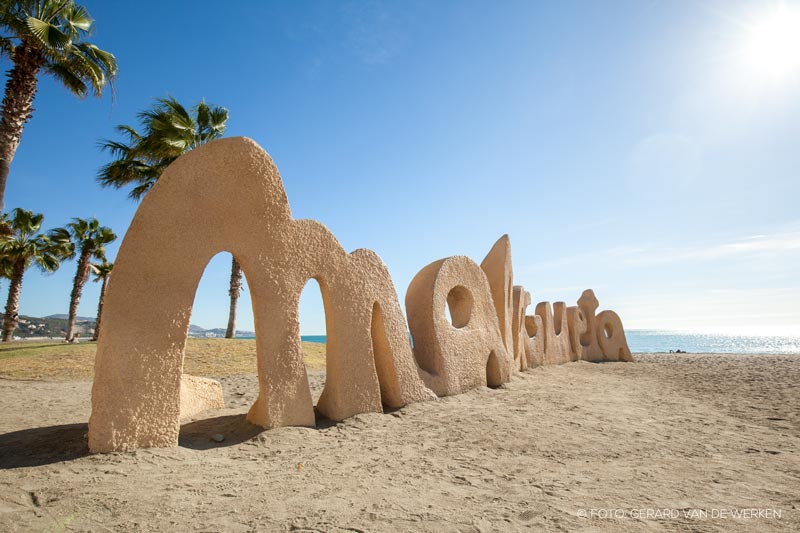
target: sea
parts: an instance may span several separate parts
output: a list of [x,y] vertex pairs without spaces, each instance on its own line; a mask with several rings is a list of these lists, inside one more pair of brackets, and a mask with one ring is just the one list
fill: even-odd
[[306,335],[301,337],[301,341],[308,342],[324,344],[326,343],[326,335]]
[[635,353],[655,353],[681,350],[690,353],[736,353],[751,354],[755,353],[772,354],[800,354],[800,336],[775,336],[719,334],[657,330],[626,330],[626,336],[631,351]]
[[[626,330],[626,335],[630,349],[635,353],[657,353],[681,350],[690,353],[741,353],[786,354],[800,354],[800,336],[773,336],[731,335],[660,330]],[[301,336],[303,341],[319,343],[326,343],[326,335]]]

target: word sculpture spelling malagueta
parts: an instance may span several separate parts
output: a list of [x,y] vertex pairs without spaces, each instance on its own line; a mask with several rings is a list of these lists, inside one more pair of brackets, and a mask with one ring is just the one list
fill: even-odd
[[596,314],[598,303],[591,289],[584,292],[575,306],[542,301],[529,316],[530,294],[513,283],[509,237],[501,237],[480,265],[464,256],[444,258],[424,267],[410,283],[405,302],[409,320],[404,317],[388,270],[377,254],[364,248],[347,254],[328,229],[314,220],[293,220],[279,173],[269,155],[249,138],[232,138],[215,141],[182,156],[170,166],[142,202],[123,241],[108,288],[96,359],[88,443],[92,452],[123,451],[146,447],[177,447],[181,419],[206,409],[223,407],[221,386],[215,380],[182,375],[183,359],[195,291],[208,261],[219,252],[231,252],[241,265],[250,288],[255,324],[259,393],[246,418],[264,428],[316,425],[300,337],[298,303],[303,288],[312,277],[320,284],[326,319],[326,382],[316,409],[336,422],[360,413],[373,412],[508,382],[514,373],[531,367],[575,361],[632,361],[619,316],[610,310]]

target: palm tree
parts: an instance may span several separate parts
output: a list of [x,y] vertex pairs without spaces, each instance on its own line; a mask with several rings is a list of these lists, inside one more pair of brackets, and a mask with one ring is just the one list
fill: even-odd
[[242,272],[241,267],[235,258],[236,257],[232,257],[232,263],[229,289],[230,303],[228,324],[226,331],[225,338],[234,338],[235,336],[236,317],[237,311],[238,299],[242,289]]
[[32,116],[39,74],[43,72],[52,76],[80,99],[91,93],[99,97],[118,72],[115,56],[84,40],[91,35],[94,22],[85,8],[69,0],[0,0],[0,55],[8,56],[15,66],[9,71],[0,116],[0,211],[3,207],[4,192],[11,162],[19,145],[24,125]]
[[[2,242],[13,235],[13,229],[11,226],[7,213],[0,213],[0,246],[2,246]],[[11,264],[5,256],[0,255],[0,279],[10,280],[12,271]]]
[[61,243],[54,242],[45,234],[39,232],[44,216],[27,210],[17,208],[12,211],[11,216],[8,220],[11,230],[11,234],[0,239],[0,263],[10,279],[10,284],[2,329],[2,342],[10,341],[18,323],[19,302],[23,278],[27,269],[34,264],[45,272],[53,272],[59,268],[61,260],[66,256],[68,252]]
[[140,113],[138,117],[142,125],[141,133],[129,125],[118,125],[116,130],[125,137],[125,141],[102,140],[99,146],[110,153],[114,160],[101,168],[98,175],[98,180],[102,186],[118,188],[135,185],[129,193],[130,199],[139,200],[151,189],[168,165],[185,153],[224,134],[228,117],[227,109],[202,102],[194,106],[191,113],[173,97],[156,99],[151,108]]
[[[115,129],[126,139],[122,141],[103,140],[100,144],[101,148],[109,152],[114,159],[99,170],[98,180],[102,186],[120,188],[133,185],[129,193],[130,199],[139,200],[151,189],[166,168],[181,155],[224,134],[229,113],[224,107],[210,105],[203,101],[196,105],[189,111],[173,97],[156,99],[152,107],[138,115],[141,125],[141,132],[129,125],[120,125]],[[242,270],[235,256],[232,261],[229,293],[231,301],[226,338],[234,338],[237,304],[242,285]]]
[[94,282],[102,281],[101,290],[98,305],[94,334],[92,340],[97,341],[99,337],[104,300],[109,277],[113,268],[113,263],[103,261],[102,263],[96,264],[92,264],[92,269],[94,273]]
[[74,327],[83,287],[88,279],[91,271],[91,259],[105,261],[105,246],[116,239],[115,233],[108,227],[100,225],[99,221],[95,218],[87,219],[75,218],[64,227],[51,230],[49,237],[52,241],[59,244],[65,252],[65,259],[73,259],[77,254],[78,260],[77,270],[74,278],[70,301],[68,323],[66,334],[66,341],[72,341]]
[[5,213],[0,213],[0,239],[3,239],[9,237],[13,234],[13,229],[7,214]]

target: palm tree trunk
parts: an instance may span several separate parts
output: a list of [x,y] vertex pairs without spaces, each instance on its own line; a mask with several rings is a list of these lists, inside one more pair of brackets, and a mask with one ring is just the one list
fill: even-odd
[[103,278],[101,287],[101,291],[99,299],[98,306],[96,322],[94,332],[93,341],[97,341],[99,337],[102,315],[104,304],[104,299],[108,280],[108,276]]
[[83,287],[89,276],[90,262],[89,264],[90,252],[86,251],[81,253],[78,263],[77,271],[74,278],[73,287],[71,294],[67,332],[66,333],[66,341],[73,341],[73,332],[78,308],[82,294]]
[[235,336],[236,319],[238,299],[242,288],[242,272],[241,267],[234,256],[232,260],[230,284],[229,290],[230,300],[230,305],[229,318],[225,338],[234,338]]
[[25,260],[15,263],[9,289],[2,329],[2,342],[6,342],[10,341],[18,323],[18,316],[21,287],[25,270]]
[[19,145],[24,126],[33,114],[33,102],[37,91],[38,73],[44,61],[40,52],[23,42],[16,47],[12,55],[14,66],[8,74],[0,116],[0,212],[4,208],[4,194],[12,160]]

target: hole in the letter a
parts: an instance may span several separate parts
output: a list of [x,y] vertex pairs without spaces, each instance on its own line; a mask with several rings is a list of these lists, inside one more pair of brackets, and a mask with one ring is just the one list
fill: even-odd
[[401,407],[399,400],[399,387],[391,349],[386,333],[383,312],[379,303],[375,302],[373,306],[371,324],[371,336],[375,367],[380,387],[382,405],[392,408]]
[[471,293],[465,286],[456,286],[450,290],[447,296],[447,310],[452,326],[459,329],[468,325],[470,319],[473,306],[473,298]]

